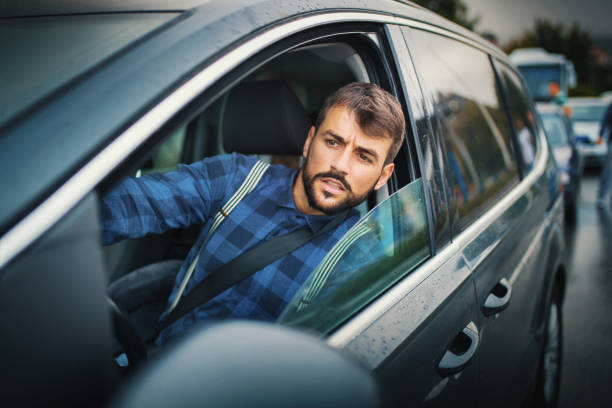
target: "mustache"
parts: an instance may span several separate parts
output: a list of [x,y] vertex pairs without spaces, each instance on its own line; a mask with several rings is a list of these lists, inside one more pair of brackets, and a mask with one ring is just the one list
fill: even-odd
[[352,190],[350,186],[342,174],[331,171],[327,172],[321,173],[319,173],[315,175],[312,179],[321,178],[332,178],[338,181],[344,186],[347,191],[352,192]]

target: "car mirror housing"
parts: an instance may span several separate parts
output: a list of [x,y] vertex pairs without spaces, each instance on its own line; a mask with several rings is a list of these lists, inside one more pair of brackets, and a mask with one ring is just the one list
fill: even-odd
[[234,407],[255,406],[278,407],[334,407],[341,406],[364,407],[376,407],[382,405],[377,385],[373,377],[365,367],[344,352],[331,348],[320,339],[294,329],[261,322],[233,321],[223,323],[200,326],[175,343],[170,344],[155,358],[135,373],[126,383],[111,403],[113,407],[162,406],[215,406]]

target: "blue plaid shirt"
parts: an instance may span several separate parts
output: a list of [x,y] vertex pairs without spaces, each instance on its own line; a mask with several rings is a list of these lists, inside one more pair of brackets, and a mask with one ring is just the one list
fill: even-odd
[[[195,224],[204,224],[203,231],[188,255],[179,272],[168,305],[175,298],[179,284],[191,262],[195,258],[216,213],[231,197],[245,179],[258,158],[235,154],[221,155],[188,165],[180,165],[176,171],[127,179],[104,198],[102,209],[104,244],[110,244],[122,239],[140,237],[150,233],[162,233],[170,229],[188,227]],[[186,294],[210,273],[260,242],[285,234],[305,226],[316,232],[334,217],[328,216],[304,215],[296,209],[292,191],[297,171],[278,165],[270,166],[255,189],[243,199],[213,234],[202,251],[193,274],[186,288]],[[334,230],[317,237],[271,264],[187,314],[162,331],[156,342],[163,344],[195,323],[206,319],[232,317],[266,320],[275,320],[286,305],[325,255],[359,218],[358,211],[352,210],[343,222]]]

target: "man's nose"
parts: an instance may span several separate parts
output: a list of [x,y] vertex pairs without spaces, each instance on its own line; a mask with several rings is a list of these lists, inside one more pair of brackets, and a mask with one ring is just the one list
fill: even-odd
[[350,157],[351,159],[350,149],[343,149],[342,151],[337,153],[334,158],[331,164],[332,168],[344,174],[348,174],[350,166]]

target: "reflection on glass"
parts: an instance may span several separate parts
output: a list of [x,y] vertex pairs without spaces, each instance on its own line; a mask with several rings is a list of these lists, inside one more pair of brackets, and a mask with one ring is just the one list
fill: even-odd
[[532,168],[535,157],[535,118],[530,108],[526,103],[527,97],[521,81],[517,75],[502,64],[497,65],[501,76],[506,89],[507,100],[510,112],[514,125],[524,166],[527,172]]
[[429,255],[429,243],[427,230],[421,178],[399,190],[365,216],[339,241],[318,266],[297,293],[279,318],[280,323],[295,326],[305,327],[324,334],[328,333],[396,282]]
[[499,194],[518,180],[510,127],[489,58],[486,54],[468,45],[426,31],[414,30],[415,53],[421,64],[423,80],[429,93],[433,96],[435,109],[433,117],[434,127],[445,140],[449,174],[453,182],[454,194],[459,216],[453,223],[455,228],[461,230],[473,219]]

